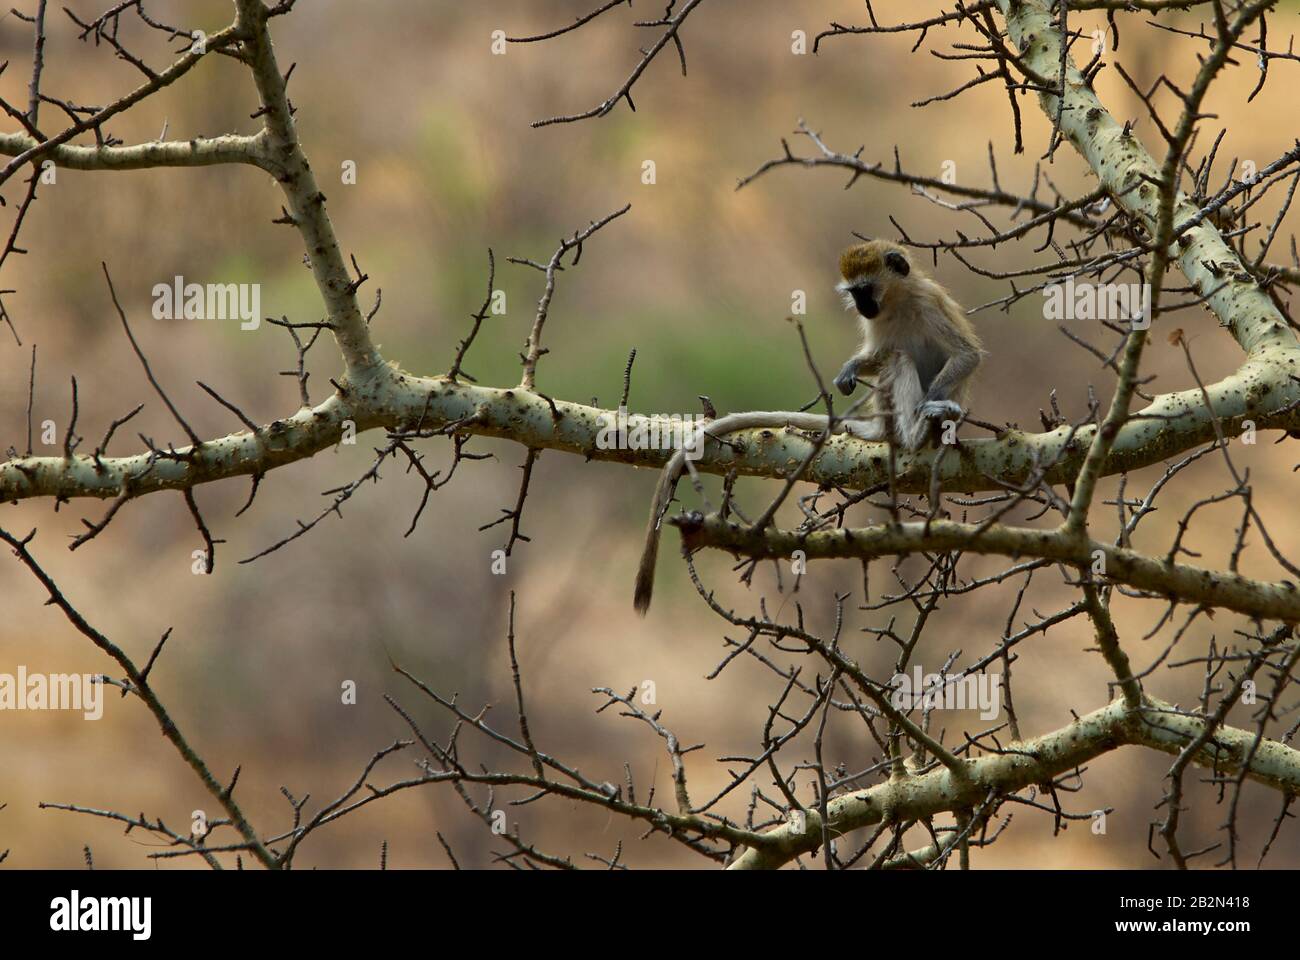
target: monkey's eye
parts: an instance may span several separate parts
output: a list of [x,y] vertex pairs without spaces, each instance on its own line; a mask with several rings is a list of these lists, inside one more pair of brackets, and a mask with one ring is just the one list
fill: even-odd
[[907,259],[902,253],[895,251],[890,251],[885,258],[885,262],[888,267],[901,276],[907,276],[910,271],[910,265]]

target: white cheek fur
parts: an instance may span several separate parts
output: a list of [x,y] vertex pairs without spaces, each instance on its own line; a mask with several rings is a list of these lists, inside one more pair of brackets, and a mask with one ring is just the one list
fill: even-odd
[[856,305],[854,300],[850,291],[850,284],[846,281],[842,281],[837,283],[834,289],[840,294],[845,310],[849,310],[854,309]]
[[[846,311],[857,311],[857,305],[851,291],[852,284],[847,281],[841,281],[835,285],[835,290],[840,293],[843,304]],[[862,322],[864,329],[869,326],[870,321],[859,313],[859,318]]]

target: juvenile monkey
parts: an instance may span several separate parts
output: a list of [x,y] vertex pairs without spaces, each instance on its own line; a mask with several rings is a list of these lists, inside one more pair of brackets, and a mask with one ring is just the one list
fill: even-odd
[[[871,379],[873,391],[860,418],[837,420],[834,430],[872,441],[890,439],[914,450],[926,443],[933,418],[960,419],[970,393],[970,379],[983,355],[979,339],[962,310],[942,286],[914,267],[902,247],[884,240],[871,240],[847,249],[840,259],[841,283],[836,287],[859,313],[863,343],[835,377],[835,385],[845,396],[853,393],[861,376]],[[678,449],[663,468],[656,487],[637,576],[634,600],[635,609],[644,616],[651,602],[661,523],[686,462],[686,451]],[[789,427],[811,431],[825,431],[828,417],[810,413],[759,411],[727,415],[711,422],[703,429],[713,438],[744,429]]]
[[875,391],[867,402],[874,416],[868,420],[866,439],[882,439],[890,425],[882,414],[892,410],[894,439],[914,451],[928,438],[932,419],[960,419],[970,395],[971,377],[984,356],[979,339],[960,307],[942,286],[914,267],[903,248],[888,241],[874,239],[847,249],[840,259],[841,282],[837,287],[844,295],[846,305],[855,308],[861,318],[862,346],[843,366],[834,383],[845,396],[853,393],[859,376],[876,376]]

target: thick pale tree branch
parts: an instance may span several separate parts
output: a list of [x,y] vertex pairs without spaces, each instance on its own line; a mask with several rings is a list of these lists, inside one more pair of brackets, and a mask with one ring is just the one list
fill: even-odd
[[367,322],[358,305],[357,286],[349,272],[325,208],[326,197],[319,188],[297,138],[294,120],[286,92],[286,81],[278,66],[267,24],[268,12],[261,0],[235,0],[238,13],[237,28],[245,37],[244,48],[263,106],[268,137],[267,156],[286,197],[294,223],[303,237],[313,274],[325,304],[330,323],[351,377],[358,381],[376,374],[383,361],[370,338]]
[[671,520],[681,530],[685,549],[717,548],[756,558],[790,558],[799,550],[810,560],[864,558],[948,550],[1023,558],[1039,558],[1090,568],[1101,555],[1106,579],[1171,599],[1227,609],[1266,619],[1300,622],[1300,588],[1287,581],[1273,583],[1166,561],[1135,550],[1068,534],[1062,529],[1048,530],[936,520],[886,524],[864,528],[843,528],[806,533],[768,528],[756,532],[750,526],[712,515],[689,514]]
[[[107,120],[126,111],[148,97],[178,80],[192,69],[207,53],[191,50],[178,59],[173,65],[130,93],[95,113],[73,124],[53,137],[30,146],[13,157],[0,172],[0,183],[4,182],[18,169],[25,164],[40,160],[76,136],[101,127]],[[239,25],[232,25],[210,36],[206,43],[206,50],[211,52],[237,42],[240,38]]]
[[[1185,275],[1251,358],[1261,356],[1278,346],[1294,352],[1297,340],[1267,293],[1259,287],[1214,225],[1207,220],[1199,220],[1197,206],[1180,193],[1173,209],[1179,263]],[[1061,134],[1072,143],[1119,205],[1143,224],[1150,236],[1156,236],[1159,222],[1161,168],[1125,124],[1118,123],[1067,56],[1064,104],[1054,92],[1040,92],[1040,103],[1047,117],[1060,117]],[[1045,0],[998,0],[1011,38],[1020,51],[1023,64],[1039,77],[1056,77],[1062,57],[1060,31],[1051,5]],[[1182,229],[1189,222],[1197,225]]]
[[[240,163],[265,166],[264,147],[266,132],[262,131],[252,136],[228,135],[212,138],[197,138],[185,141],[157,141],[127,146],[89,146],[65,144],[47,150],[47,157],[59,167],[83,171],[143,169],[166,167],[191,167],[232,163]],[[21,155],[39,146],[39,142],[23,133],[0,133],[0,155],[13,156]]]
[[[178,446],[177,457],[152,462],[150,452],[124,457],[26,457],[0,463],[0,502],[48,496],[108,498],[123,493],[122,480],[130,477],[132,496],[265,472],[309,457],[341,441],[344,421],[351,420],[359,431],[377,428],[397,430],[422,420],[425,427],[455,426],[454,433],[504,438],[534,449],[549,449],[658,469],[668,460],[669,450],[598,448],[603,422],[614,423],[617,411],[546,398],[537,393],[456,383],[443,378],[422,378],[383,366],[384,375],[342,384],[349,393],[269,424],[255,435],[243,432],[206,441],[198,451]],[[1068,482],[1077,473],[1095,427],[1075,430],[1065,426],[1039,435],[1011,432],[999,439],[962,441],[960,455],[941,458],[941,489],[966,491],[1003,490],[1002,483],[1021,483],[1045,464],[1048,483]],[[1277,364],[1300,374],[1299,358],[1278,347],[1256,356],[1231,376],[1207,389],[1225,436],[1238,436],[1248,420],[1258,429],[1300,430],[1300,383],[1272,381],[1271,375]],[[1216,438],[1214,424],[1198,388],[1156,398],[1147,411],[1162,419],[1132,419],[1120,430],[1102,472],[1107,475],[1145,467]],[[729,435],[726,446],[710,439],[695,469],[705,473],[781,477],[794,470],[813,452],[818,438],[788,430],[752,430]],[[888,481],[889,467],[884,446],[836,435],[825,442],[803,475],[809,482],[862,490]],[[927,493],[933,450],[911,455],[898,452],[896,490]]]
[[[1129,195],[1154,185],[1157,189],[1153,217],[1148,204],[1129,203],[1146,218],[1143,222],[1154,239],[1154,253],[1146,272],[1146,281],[1151,291],[1149,309],[1153,316],[1159,312],[1165,271],[1170,259],[1179,194],[1177,189],[1186,149],[1200,115],[1200,107],[1211,82],[1223,65],[1235,40],[1270,4],[1266,1],[1243,9],[1230,28],[1215,43],[1210,55],[1203,59],[1194,85],[1186,96],[1177,130],[1170,138],[1165,160],[1156,179],[1140,185],[1127,173],[1124,180],[1131,185],[1118,199],[1122,205]],[[1114,438],[1129,416],[1129,406],[1137,386],[1138,373],[1147,336],[1144,330],[1134,330],[1127,335],[1117,386],[1108,413],[1094,436],[1076,484],[1066,525],[1071,532],[1079,535],[1084,531],[1096,484]],[[1070,65],[1063,41],[1058,43],[1058,57],[1062,63],[1061,90],[1068,90]],[[1056,96],[1057,111],[1063,112],[1069,96]],[[1041,94],[1045,110],[1051,106],[1046,94]],[[1277,311],[1270,299],[1268,305]],[[1190,240],[1190,232],[1182,236]]]
[[[1046,782],[1122,745],[1141,745],[1175,755],[1203,734],[1205,721],[1159,701],[1148,700],[1136,711],[1119,699],[1055,732],[1007,746],[1005,750],[969,761],[969,777],[957,778],[947,767],[834,797],[827,805],[829,833],[834,837],[872,824],[917,821],[946,812],[977,807],[993,791],[1003,795]],[[1265,738],[1255,750],[1256,733],[1221,725],[1192,761],[1226,773],[1239,770],[1248,757],[1247,777],[1292,794],[1300,789],[1300,751]],[[728,869],[773,869],[817,848],[822,844],[822,823],[818,811],[809,809],[800,823],[781,826],[764,834],[768,845],[745,850]]]
[[[898,833],[923,822],[935,844],[912,855],[882,852],[885,864],[942,863],[958,842],[967,867],[973,827],[1019,790],[1041,787],[1126,744],[1177,755],[1175,779],[1186,761],[1214,768],[1216,778],[1253,779],[1292,797],[1300,793],[1300,752],[1264,736],[1277,696],[1257,713],[1254,732],[1223,725],[1242,685],[1214,711],[1209,683],[1197,713],[1146,697],[1122,650],[1106,605],[1112,584],[1194,608],[1193,618],[1216,607],[1293,626],[1300,621],[1297,584],[1244,578],[1235,572],[1247,522],[1224,572],[1175,563],[1178,545],[1164,558],[1092,539],[1085,522],[1098,477],[1144,467],[1248,428],[1300,430],[1300,347],[1265,286],[1258,284],[1209,214],[1226,204],[1227,190],[1203,208],[1173,188],[1197,123],[1202,96],[1242,32],[1271,3],[1237,3],[1231,30],[1222,4],[1214,4],[1219,30],[1192,89],[1163,166],[1107,112],[1065,52],[1064,23],[1070,9],[1166,11],[1199,5],[1189,0],[986,0],[925,26],[986,14],[991,54],[1013,89],[1012,67],[1022,72],[1056,130],[1077,149],[1101,182],[1097,191],[1077,201],[1026,206],[1052,224],[1063,220],[1097,235],[1110,229],[1150,256],[1146,274],[1157,306],[1166,265],[1177,262],[1247,355],[1239,370],[1218,384],[1156,397],[1144,412],[1129,414],[1146,335],[1130,334],[1114,401],[1102,427],[1069,425],[1038,435],[1009,430],[996,438],[913,454],[855,440],[776,428],[746,431],[708,442],[695,470],[804,480],[827,487],[928,493],[935,510],[926,522],[903,522],[895,499],[890,522],[861,529],[781,530],[767,521],[741,525],[725,513],[675,518],[687,549],[715,548],[754,558],[870,558],[921,553],[989,554],[1027,560],[1025,586],[1036,562],[1077,567],[1086,602],[1041,622],[1042,629],[1085,608],[1097,625],[1099,646],[1126,696],[1054,732],[1022,740],[1010,701],[1011,647],[1023,633],[971,669],[979,671],[1003,654],[1011,744],[1003,748],[992,731],[952,749],[900,710],[839,646],[842,614],[829,644],[770,619],[741,621],[752,633],[724,663],[746,651],[777,670],[786,686],[772,718],[790,693],[814,695],[806,717],[778,742],[765,730],[763,756],[705,806],[692,808],[686,786],[686,749],[661,722],[605,688],[599,690],[665,739],[674,764],[676,814],[634,802],[630,769],[627,792],[589,780],[537,748],[526,717],[511,614],[508,642],[521,733],[516,742],[421,685],[457,722],[528,759],[531,774],[476,772],[461,763],[455,737],[438,747],[398,708],[440,768],[378,790],[366,782],[375,764],[407,741],[378,752],[349,791],[302,827],[296,800],[293,831],[262,841],[231,796],[237,776],[222,786],[180,733],[147,682],[160,645],[142,669],[73,610],[18,537],[0,532],[77,629],[117,661],[172,743],[227,812],[244,842],[221,850],[250,850],[267,867],[287,866],[298,843],[315,827],[407,786],[451,782],[466,799],[465,785],[521,787],[642,821],[717,860],[736,852],[732,868],[775,868],[822,847],[829,868],[838,860],[828,840],[873,824]],[[181,422],[192,445],[118,457],[77,454],[70,439],[59,457],[17,457],[0,465],[0,500],[89,497],[126,499],[162,490],[182,489],[212,550],[190,488],[223,479],[263,475],[373,428],[391,432],[389,452],[411,437],[452,436],[457,463],[464,436],[507,438],[535,453],[544,449],[658,469],[672,451],[616,448],[601,441],[616,411],[546,398],[533,383],[559,260],[612,216],[565,241],[551,261],[517,389],[501,389],[411,374],[383,361],[356,298],[364,276],[353,274],[326,212],[326,202],[296,135],[294,114],[266,23],[294,6],[287,0],[268,10],[263,0],[234,0],[237,22],[210,40],[250,69],[260,98],[258,134],[117,146],[69,143],[185,73],[198,59],[189,54],[143,87],[49,140],[42,140],[33,105],[24,133],[0,134],[0,154],[13,158],[0,177],[47,159],[72,170],[116,170],[242,162],[266,170],[284,190],[287,222],[300,233],[332,330],[346,364],[332,397],[308,407],[299,343],[301,409],[262,426],[207,388],[250,429],[206,442]],[[939,520],[937,490],[997,490],[1030,482],[1076,483],[1068,524],[1051,530],[1005,526],[997,512],[980,524]],[[858,713],[886,755],[889,781],[861,790],[862,775],[829,776],[820,739],[832,707]],[[785,801],[763,797],[791,822],[759,834],[708,812],[713,804],[767,761]],[[773,756],[820,711],[822,723],[815,736],[818,804],[803,805]],[[810,687],[750,646],[763,635],[779,650],[819,655],[834,667],[829,684]],[[682,53],[677,28],[703,0],[691,0],[648,26],[667,28],[623,87],[597,109],[570,119],[608,114],[670,40]],[[810,133],[824,157],[808,161],[789,155],[773,164],[833,165],[889,179],[908,180],[829,151]],[[956,560],[938,582],[898,663],[908,662],[929,611],[948,590]],[[1090,203],[1104,192],[1124,211],[1093,223]],[[855,681],[867,696],[833,704],[837,680]],[[569,861],[546,856],[515,838],[515,849],[536,862],[563,867]],[[1277,694],[1290,679],[1297,654],[1292,648],[1278,672]],[[970,198],[994,203],[1010,198],[995,183],[995,191],[969,191]],[[995,8],[1005,16],[1013,53],[991,21]],[[1244,676],[1253,677],[1272,650],[1266,640]],[[951,813],[957,825],[937,829],[930,819]],[[920,746],[905,764],[901,748],[904,738]],[[892,729],[881,738],[872,724],[883,718]],[[403,448],[432,490],[432,476]],[[876,25],[832,32],[886,32]],[[269,845],[292,837],[282,855]],[[606,3],[576,26],[615,6]]]
[[[362,429],[399,429],[422,417],[426,426],[456,425],[457,434],[503,437],[533,449],[551,449],[659,468],[668,459],[664,450],[615,451],[596,448],[603,410],[514,390],[472,387],[397,372],[385,366],[372,343],[318,187],[296,137],[285,91],[266,28],[266,8],[257,0],[238,0],[240,21],[231,30],[246,38],[242,51],[252,65],[268,125],[256,138],[263,164],[278,177],[304,241],[336,335],[349,367],[348,394],[275,422],[255,434],[242,433],[207,441],[198,452],[181,449],[179,459],[159,460],[146,453],[124,458],[24,458],[0,464],[0,500],[40,496],[113,497],[128,491],[133,496],[267,471],[312,455],[340,440],[345,419]],[[1300,429],[1300,385],[1290,374],[1300,372],[1295,340],[1266,293],[1251,280],[1212,223],[1181,195],[1174,211],[1176,224],[1195,223],[1185,231],[1179,262],[1230,327],[1249,357],[1239,370],[1206,391],[1224,436],[1237,436],[1248,422],[1260,429]],[[938,485],[930,483],[931,451],[898,456],[896,490],[903,492],[992,490],[1024,481],[1042,468],[1048,483],[1070,482],[1078,474],[1096,429],[1063,427],[1042,434],[1010,432],[996,439],[963,441],[960,455],[940,458]],[[1132,214],[1153,228],[1158,217],[1158,190],[1140,178],[1159,176],[1158,168],[1132,134],[1124,132],[1071,67],[1061,130]],[[1160,396],[1119,428],[1098,475],[1110,475],[1151,465],[1216,437],[1216,428],[1199,388]],[[727,447],[711,441],[696,468],[705,473],[784,477],[813,451],[811,439],[790,432],[753,431],[732,436]],[[883,447],[840,436],[829,440],[805,470],[807,481],[862,490],[888,481],[888,459]],[[1016,2],[1008,20],[1026,63],[1050,76],[1060,54],[1052,16],[1044,2]],[[1054,117],[1055,97],[1044,93],[1044,108]],[[148,144],[121,150],[148,151]]]

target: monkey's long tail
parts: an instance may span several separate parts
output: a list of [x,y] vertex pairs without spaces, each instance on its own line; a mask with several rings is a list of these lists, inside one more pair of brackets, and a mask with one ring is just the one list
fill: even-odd
[[[648,610],[652,598],[662,519],[667,511],[686,461],[686,452],[678,449],[669,460],[659,476],[646,529],[644,544],[636,578],[634,605],[638,613],[644,616]],[[707,436],[715,438],[730,432],[761,427],[793,427],[803,430],[825,430],[828,419],[823,415],[795,412],[767,411],[754,411],[727,415],[709,423],[705,429]],[[837,433],[844,429],[842,425],[837,425]]]
[[648,610],[652,597],[660,534],[660,524],[672,498],[685,461],[685,453],[677,450],[663,469],[658,479],[645,534],[643,550],[637,572],[634,600],[635,609],[643,617]]

